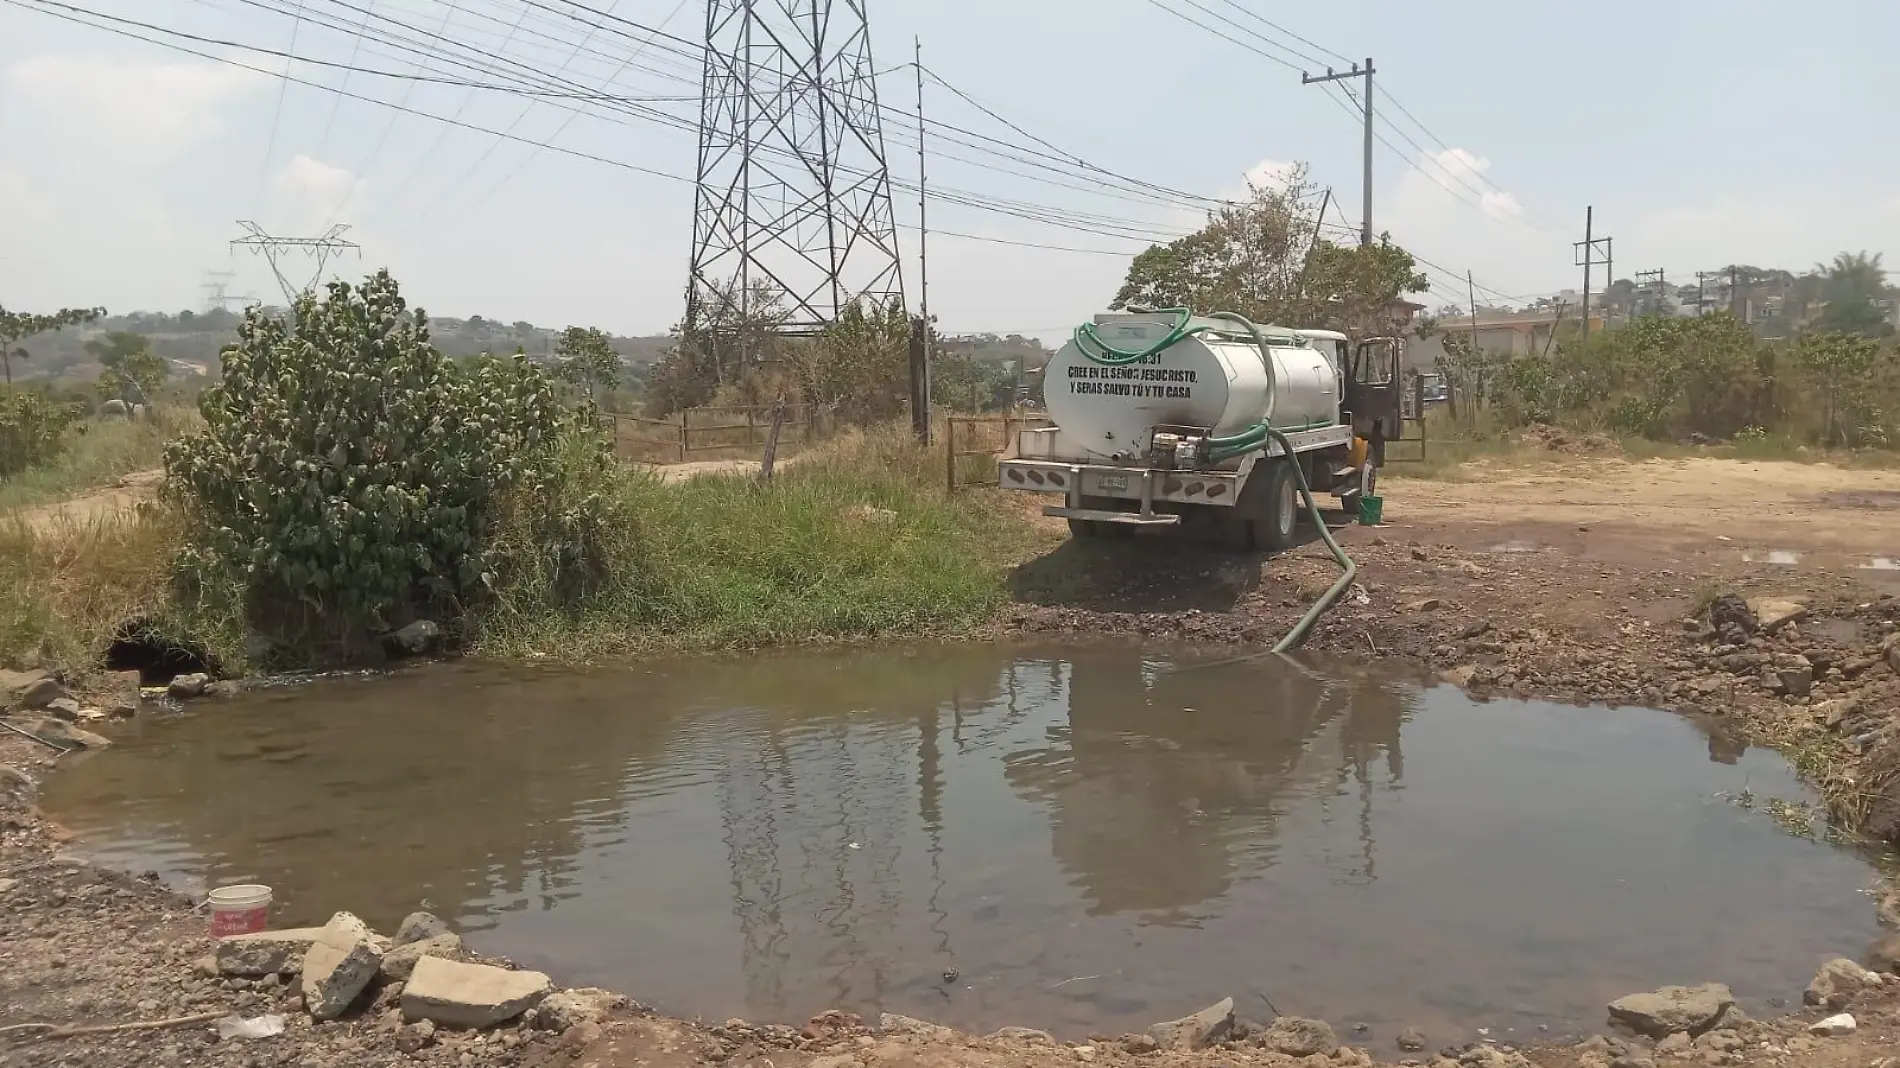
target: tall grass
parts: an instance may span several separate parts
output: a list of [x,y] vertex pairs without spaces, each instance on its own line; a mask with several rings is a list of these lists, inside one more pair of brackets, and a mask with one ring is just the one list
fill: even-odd
[[[918,447],[901,428],[849,432],[780,471],[770,484],[749,476],[704,476],[674,485],[616,466],[588,471],[568,492],[602,495],[613,519],[592,586],[577,598],[562,598],[550,577],[514,574],[473,621],[475,651],[510,658],[536,655],[576,658],[665,646],[726,647],[963,632],[989,617],[1004,598],[1004,570],[1032,537],[1025,523],[981,492],[950,496],[942,489],[941,452]],[[528,517],[516,516],[500,536],[528,546],[537,540],[520,532]]]
[[18,516],[0,517],[0,659],[17,666],[35,660],[82,674],[96,666],[113,632],[126,619],[165,615],[169,566],[179,539],[178,525],[170,516],[155,509],[33,524]]
[[[475,655],[576,661],[672,648],[740,647],[969,632],[989,618],[1005,598],[1005,570],[1039,541],[1027,521],[988,490],[949,495],[943,487],[942,452],[916,446],[905,429],[892,428],[844,433],[763,483],[754,475],[708,475],[673,484],[619,462],[601,464],[580,449],[566,459],[542,494],[504,508],[489,547],[495,578],[489,596],[466,616],[468,646]],[[81,676],[97,668],[116,631],[128,620],[144,620],[171,642],[201,646],[231,670],[244,666],[244,594],[209,579],[178,582],[183,523],[161,505],[83,518],[0,516],[0,663],[38,661]]]
[[84,428],[52,462],[32,467],[9,479],[0,480],[0,511],[37,504],[108,485],[122,476],[160,467],[165,443],[199,424],[196,413],[184,407],[154,407],[143,419],[94,419],[82,424]]

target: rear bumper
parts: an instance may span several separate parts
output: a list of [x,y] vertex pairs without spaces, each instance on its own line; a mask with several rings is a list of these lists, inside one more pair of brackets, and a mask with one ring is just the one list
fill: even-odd
[[[1231,507],[1247,470],[1231,471],[1184,472],[1146,467],[1130,467],[1037,460],[1012,459],[999,461],[999,484],[1005,489],[1065,495],[1069,511],[1081,509],[1081,498],[1106,498],[1140,503],[1142,514],[1152,514],[1153,503],[1161,501]],[[1078,515],[1071,518],[1101,518]]]

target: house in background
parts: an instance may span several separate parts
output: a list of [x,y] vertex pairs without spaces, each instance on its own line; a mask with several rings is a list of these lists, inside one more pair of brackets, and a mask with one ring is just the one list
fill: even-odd
[[[1549,349],[1551,336],[1559,325],[1574,326],[1579,320],[1577,309],[1580,302],[1572,304],[1553,303],[1544,307],[1515,311],[1479,310],[1475,323],[1476,346],[1487,353],[1514,357],[1541,354]],[[1453,316],[1439,319],[1429,337],[1412,337],[1407,347],[1407,365],[1414,369],[1430,371],[1444,353],[1444,339],[1448,334],[1471,335],[1475,329],[1472,316]],[[1591,331],[1604,330],[1604,317],[1594,309],[1591,315]]]

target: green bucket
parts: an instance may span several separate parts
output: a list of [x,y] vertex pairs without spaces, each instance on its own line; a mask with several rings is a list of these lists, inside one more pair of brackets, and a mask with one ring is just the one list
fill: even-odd
[[1383,502],[1381,497],[1375,496],[1360,496],[1359,501],[1359,521],[1360,525],[1375,526],[1381,523]]

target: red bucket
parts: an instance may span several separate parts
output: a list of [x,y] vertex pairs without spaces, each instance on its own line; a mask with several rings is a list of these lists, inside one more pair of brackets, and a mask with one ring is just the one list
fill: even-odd
[[223,937],[261,932],[267,928],[269,907],[272,899],[271,887],[255,884],[244,884],[217,888],[209,892],[212,937]]

